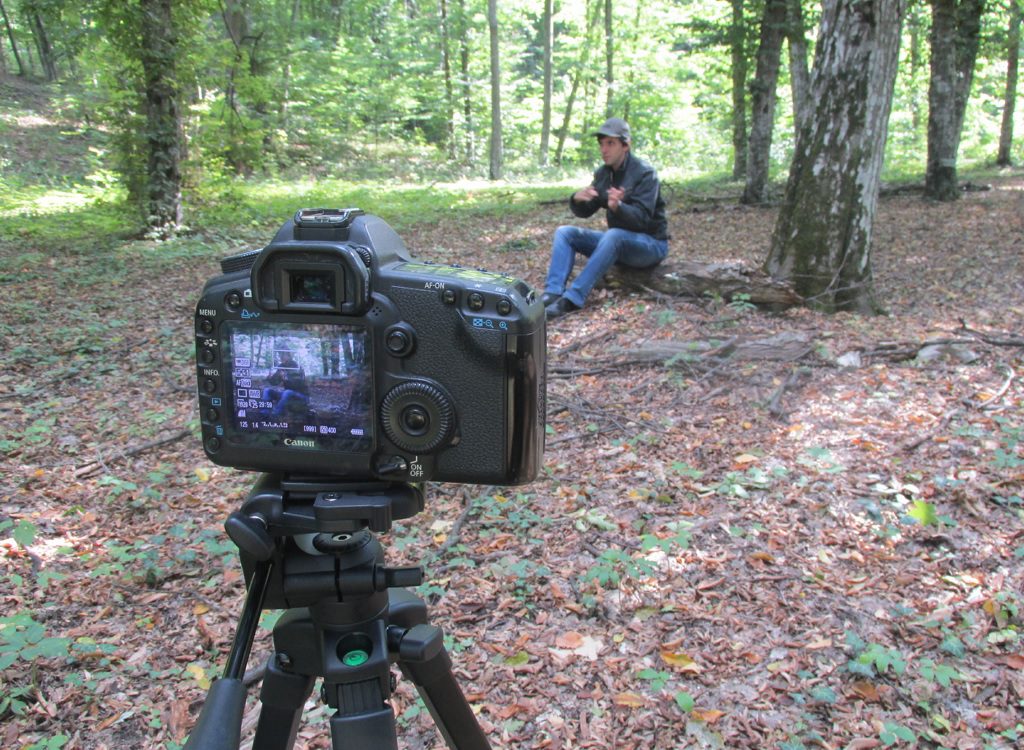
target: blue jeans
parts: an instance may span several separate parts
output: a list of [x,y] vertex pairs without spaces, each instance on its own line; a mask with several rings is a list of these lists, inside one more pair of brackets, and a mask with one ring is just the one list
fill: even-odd
[[270,416],[276,417],[284,415],[286,409],[294,410],[302,407],[308,403],[308,397],[304,394],[294,390],[282,388],[265,388],[263,392],[263,400],[266,401],[276,402],[270,412]]
[[[621,229],[610,229],[604,232],[568,225],[559,227],[555,232],[552,248],[552,255],[546,282],[545,292],[562,295],[577,306],[582,307],[591,289],[615,263],[634,268],[642,269],[652,267],[664,260],[668,251],[668,241],[645,234]],[[565,287],[574,265],[576,252],[589,259],[569,288]]]

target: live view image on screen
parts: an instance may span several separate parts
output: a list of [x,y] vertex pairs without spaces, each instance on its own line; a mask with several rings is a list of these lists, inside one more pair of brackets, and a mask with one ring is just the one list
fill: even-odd
[[372,372],[366,329],[348,325],[234,322],[228,324],[232,425],[236,431],[253,437],[266,436],[268,444],[278,444],[283,437],[308,439],[305,443],[288,442],[284,444],[354,452],[369,451],[372,444]]

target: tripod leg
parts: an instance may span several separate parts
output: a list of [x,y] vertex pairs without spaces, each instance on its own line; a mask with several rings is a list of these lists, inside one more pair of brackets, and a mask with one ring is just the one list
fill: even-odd
[[272,567],[270,561],[259,561],[253,574],[223,677],[212,685],[197,724],[193,729],[185,746],[189,750],[200,748],[207,750],[235,750],[239,745],[240,729],[246,698],[246,689],[242,680],[256,630]]
[[290,750],[293,746],[301,719],[303,707],[312,690],[315,679],[314,677],[288,671],[279,664],[278,654],[273,654],[268,661],[260,695],[261,705],[260,716],[253,744],[253,750]]
[[398,662],[403,672],[416,686],[445,741],[452,750],[490,750],[489,742],[459,686],[451,669],[452,663],[443,643],[443,635],[440,628],[421,623],[409,629],[400,637]]

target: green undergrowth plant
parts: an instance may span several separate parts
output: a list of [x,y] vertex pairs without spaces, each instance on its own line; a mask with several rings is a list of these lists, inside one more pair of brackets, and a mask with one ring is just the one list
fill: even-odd
[[23,715],[34,701],[33,697],[37,690],[42,664],[45,660],[65,660],[69,655],[72,642],[69,638],[48,636],[44,625],[34,619],[32,613],[20,612],[13,615],[0,618],[0,719],[10,713]]
[[588,606],[593,606],[600,591],[618,589],[628,581],[632,587],[647,579],[657,576],[665,567],[669,559],[689,548],[691,540],[690,524],[683,521],[667,523],[662,531],[641,534],[638,551],[631,548],[610,547],[602,551],[591,566],[578,577],[579,588],[584,592],[584,603]]

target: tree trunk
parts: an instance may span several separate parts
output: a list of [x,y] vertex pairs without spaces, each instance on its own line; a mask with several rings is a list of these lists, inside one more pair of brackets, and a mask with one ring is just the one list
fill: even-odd
[[588,63],[590,52],[590,42],[593,30],[596,25],[600,5],[596,1],[591,14],[591,0],[587,0],[586,16],[587,22],[586,32],[580,55],[580,60],[574,71],[571,89],[568,97],[561,127],[558,131],[558,142],[556,150],[556,165],[561,166],[562,162],[565,141],[567,137],[575,102],[581,81],[588,68]]
[[52,47],[38,11],[35,7],[31,7],[27,11],[40,62],[43,69],[46,80],[50,82],[56,81],[58,77]]
[[491,132],[489,150],[489,179],[494,180],[502,179],[503,157],[502,127],[501,118],[501,81],[497,5],[497,0],[488,0],[488,22],[490,34],[490,67],[491,89]]
[[787,0],[766,0],[761,26],[760,41],[757,53],[755,78],[751,84],[751,127],[748,149],[746,176],[746,186],[740,201],[745,204],[758,204],[766,201],[771,146],[774,121],[777,82],[780,65],[782,42],[786,32]]
[[805,25],[802,10],[802,0],[787,0],[787,34],[789,53],[791,87],[793,99],[793,115],[795,132],[797,136],[808,118],[810,79],[808,67],[808,50]]
[[[631,102],[636,66],[627,66],[625,88],[619,91],[623,101],[620,116],[628,122],[631,120]],[[627,54],[619,53],[626,59],[633,59],[637,51],[642,19],[642,12],[645,7],[645,3],[637,3],[635,16],[632,26],[632,33],[629,38],[630,42],[630,47]]]
[[472,96],[472,87],[470,73],[470,57],[465,0],[458,0],[458,37],[460,41],[460,73],[462,84],[463,118],[463,126],[465,130],[465,157],[467,165],[473,164],[475,160]]
[[917,133],[921,127],[922,119],[922,113],[925,108],[922,104],[920,91],[923,87],[917,84],[922,71],[925,66],[924,43],[924,13],[920,4],[912,4],[908,10],[907,19],[908,34],[910,47],[908,56],[910,64],[909,78],[912,82],[910,94],[911,106],[911,119],[913,132]]
[[454,160],[456,156],[455,127],[455,111],[454,86],[452,77],[450,33],[447,4],[447,0],[440,0],[440,48],[442,63],[442,71],[445,96],[444,100],[446,127],[446,146],[449,159]]
[[606,68],[605,80],[606,84],[606,117],[612,117],[615,113],[614,88],[614,75],[613,62],[614,58],[613,7],[612,0],[604,0],[604,21]]
[[147,129],[146,138],[148,153],[147,179],[148,185],[147,225],[161,235],[172,234],[181,223],[180,120],[175,67],[177,44],[172,15],[172,0],[140,0],[142,45],[141,60],[145,83]]
[[24,64],[21,59],[15,36],[11,27],[6,9],[1,0],[0,1],[0,14],[2,14],[5,27],[14,57],[18,67],[18,76],[25,76],[27,71]]
[[925,184],[925,196],[942,201],[952,201],[960,197],[957,182],[957,153],[980,40],[980,19],[985,0],[932,0],[931,71],[929,90],[928,151]]
[[280,127],[281,133],[290,133],[289,110],[291,87],[292,61],[292,42],[295,37],[295,26],[299,16],[300,8],[300,0],[292,0],[287,40],[285,44],[282,87],[279,114]]
[[1011,162],[1011,149],[1013,138],[1013,124],[1018,76],[1021,35],[1022,10],[1018,0],[1013,0],[1011,10],[1011,17],[1009,23],[1007,45],[1007,67],[1005,92],[997,160],[998,166],[1009,166]]
[[566,107],[561,126],[558,131],[558,142],[556,148],[555,164],[560,167],[562,163],[565,142],[568,132],[569,125],[582,74],[581,69],[578,68],[574,71],[571,89],[566,103]]
[[765,269],[776,279],[791,281],[796,292],[816,306],[828,311],[845,310],[868,312],[875,308],[870,257],[872,225],[877,205],[886,136],[898,58],[901,24],[907,0],[824,0],[811,91],[815,112],[797,142],[782,207],[776,223]]
[[548,165],[548,157],[552,110],[553,82],[553,73],[552,69],[553,55],[553,0],[544,0],[542,20],[543,48],[543,96],[541,134],[539,154],[539,165],[543,167]]
[[236,81],[240,75],[240,70],[243,64],[243,40],[248,34],[248,19],[245,8],[235,0],[227,0],[221,7],[225,30],[234,49],[234,53],[231,64],[227,68],[227,76],[224,87],[226,108],[224,113],[227,123],[227,155],[236,174],[247,175],[250,171],[242,156],[246,150],[242,145],[245,135],[238,131],[244,128],[239,110]]
[[732,10],[732,19],[729,32],[731,55],[732,97],[732,111],[731,122],[733,153],[733,178],[738,180],[744,178],[746,167],[747,143],[746,118],[746,86],[747,66],[744,41],[745,37],[745,27],[743,11],[743,0],[731,0]]

